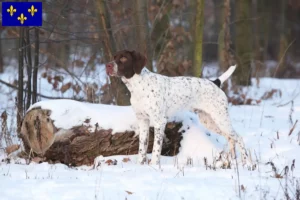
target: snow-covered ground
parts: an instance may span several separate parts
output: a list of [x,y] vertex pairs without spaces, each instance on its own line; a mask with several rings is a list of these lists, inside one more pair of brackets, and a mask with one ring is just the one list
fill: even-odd
[[[230,169],[207,169],[204,165],[203,156],[211,158],[214,150],[220,150],[224,142],[221,137],[213,134],[209,137],[203,127],[194,119],[198,118],[189,113],[185,113],[178,116],[184,123],[185,134],[181,144],[181,151],[177,157],[163,157],[161,167],[136,164],[137,156],[115,156],[98,159],[103,161],[100,166],[95,169],[89,166],[83,166],[75,168],[70,168],[62,164],[32,163],[26,165],[23,160],[10,163],[0,162],[0,199],[90,199],[195,199],[239,199],[239,184],[242,199],[287,199],[285,195],[286,191],[291,199],[296,199],[297,182],[300,178],[300,168],[297,162],[300,160],[298,135],[300,131],[300,125],[296,124],[294,130],[290,133],[291,128],[300,117],[300,80],[282,80],[267,78],[261,78],[258,84],[254,79],[253,86],[246,88],[244,92],[249,98],[260,99],[265,93],[278,88],[281,92],[266,100],[262,100],[259,105],[230,106],[229,110],[234,128],[243,138],[247,147],[251,153],[252,159],[259,163],[256,171],[249,171],[238,164],[238,173],[235,165]],[[105,123],[108,128],[131,129],[135,126],[134,115],[131,114],[132,118],[127,118],[126,121],[119,120],[118,125],[109,124],[109,117]],[[64,111],[52,113],[53,117],[61,119],[58,125],[62,127],[67,124],[79,123],[86,117],[97,118],[95,112],[90,111],[90,117],[85,115],[62,124]],[[9,91],[0,84],[0,110],[13,105],[10,95],[1,95],[1,90]],[[82,112],[81,106],[87,106],[92,110],[106,110],[103,112],[110,112],[111,106],[79,104],[77,112]],[[270,164],[266,165],[267,161],[274,163],[278,174],[282,174],[283,178],[274,178],[274,172]],[[117,117],[122,115],[114,107],[111,111],[111,117]],[[117,159],[117,165],[109,165],[104,162],[109,159]],[[179,160],[184,161],[190,158],[192,159],[192,164],[182,166]],[[130,107],[124,107],[121,112],[132,113]],[[43,101],[39,106],[46,107],[53,105]],[[284,175],[284,168],[288,166],[287,176]],[[71,107],[77,103],[64,102]],[[0,76],[9,79],[8,74]],[[295,169],[291,166],[295,159]],[[215,143],[215,139],[219,139],[219,143]],[[4,154],[0,154],[2,158],[6,158]],[[63,104],[56,104],[64,108]],[[71,114],[76,117],[76,112]]]

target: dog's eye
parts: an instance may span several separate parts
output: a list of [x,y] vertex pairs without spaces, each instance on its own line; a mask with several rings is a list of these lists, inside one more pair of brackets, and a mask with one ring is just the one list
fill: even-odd
[[120,60],[122,63],[126,62],[127,60],[127,58],[125,57],[121,57]]

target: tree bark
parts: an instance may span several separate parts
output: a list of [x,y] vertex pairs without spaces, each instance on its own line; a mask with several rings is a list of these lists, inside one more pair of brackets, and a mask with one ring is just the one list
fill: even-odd
[[[103,42],[104,50],[104,58],[105,62],[110,62],[113,58],[113,52],[116,52],[116,46],[113,38],[113,34],[112,29],[109,18],[108,8],[106,2],[103,0],[94,0],[96,1],[96,5],[99,22],[99,39]],[[118,78],[114,77],[110,77],[111,85],[111,90],[115,99],[115,103],[118,105],[130,105],[130,93],[124,83]]]
[[286,72],[287,67],[286,62],[286,58],[285,54],[288,46],[288,37],[286,31],[288,29],[286,25],[285,15],[287,13],[285,12],[286,6],[286,2],[285,0],[281,0],[280,3],[281,3],[280,10],[280,34],[279,45],[278,62],[278,68],[275,72],[274,77],[281,78],[283,78]]
[[19,132],[21,127],[21,123],[23,118],[23,112],[24,114],[23,105],[23,85],[24,85],[23,81],[24,73],[23,75],[24,65],[24,28],[20,27],[19,47],[19,53],[18,58],[19,62],[18,69],[18,86],[17,105],[17,131]]
[[[137,154],[139,142],[137,137],[133,131],[117,132],[119,133],[111,134],[112,130],[97,129],[90,132],[87,125],[76,126],[66,130],[58,129],[54,126],[53,121],[50,117],[52,111],[38,108],[32,110],[31,110],[25,115],[20,134],[24,144],[25,150],[28,154],[31,150],[45,159],[45,161],[54,162],[60,162],[65,164],[74,166],[85,165],[91,165],[97,156],[128,155]],[[177,155],[179,151],[182,135],[178,130],[182,127],[181,123],[168,123],[165,132],[168,142],[163,144],[162,155],[171,156]],[[150,138],[148,148],[148,153],[152,152],[154,130],[150,127]],[[98,127],[102,127],[100,123]]]
[[[4,72],[3,58],[2,51],[2,40],[0,36],[0,73]],[[0,29],[0,34],[1,36],[1,32],[2,32]]]
[[28,26],[26,29],[26,45],[27,63],[27,95],[26,110],[30,107],[31,103],[32,89],[32,62],[31,51],[30,34],[30,30]]
[[221,23],[220,21],[221,26],[221,30],[219,34],[218,45],[219,54],[218,57],[220,68],[223,70],[221,71],[226,71],[231,64],[232,66],[232,56],[230,50],[231,39],[230,38],[230,29],[229,25],[230,19],[230,0],[224,0],[223,6],[222,8]]
[[195,39],[195,48],[194,52],[193,71],[193,76],[197,77],[201,77],[202,69],[202,55],[203,43],[203,39],[204,19],[204,0],[197,0],[196,5],[196,10],[195,29],[194,37]]
[[157,1],[156,4],[160,7],[165,7],[165,12],[160,12],[155,16],[162,15],[161,17],[155,17],[152,23],[152,27],[153,27],[150,35],[151,39],[152,47],[154,54],[153,60],[154,59],[160,60],[163,53],[166,49],[167,43],[171,38],[170,23],[170,15],[172,8],[172,2],[170,1]]
[[145,0],[135,0],[136,10],[136,14],[135,18],[136,24],[137,40],[138,47],[137,50],[144,53],[147,57],[147,68],[151,71],[153,71],[153,67],[152,62],[153,58],[152,57],[152,49],[150,39],[150,32],[148,24],[148,14],[147,3],[149,3]]
[[33,81],[32,96],[32,104],[36,103],[37,101],[37,79],[39,63],[39,29],[37,28],[35,28],[35,42],[34,59],[34,65],[32,83]]
[[[226,71],[229,67],[230,66],[234,64],[233,56],[230,50],[231,41],[230,32],[230,25],[229,27],[231,11],[230,4],[230,0],[224,0],[221,10],[220,31],[218,39],[218,61],[221,71]],[[227,95],[228,91],[228,82],[227,81],[223,84],[222,88],[223,90]]]
[[236,49],[235,47],[236,53],[236,58],[238,65],[236,71],[233,75],[234,80],[237,85],[251,85],[251,80],[250,82],[251,74],[251,63],[253,54],[253,50],[252,43],[253,35],[251,31],[252,23],[251,24],[250,14],[251,0],[237,0],[236,3]]

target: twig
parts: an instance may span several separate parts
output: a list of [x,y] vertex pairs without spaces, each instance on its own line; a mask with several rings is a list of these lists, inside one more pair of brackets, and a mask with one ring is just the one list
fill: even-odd
[[276,68],[274,73],[273,78],[275,77],[279,67],[283,60],[283,59],[285,56],[288,50],[296,40],[295,38],[288,46],[285,50],[284,53],[280,59],[278,64]]
[[290,130],[288,136],[290,136],[294,130],[298,121],[297,119],[293,126]]
[[[68,99],[80,101],[86,101],[85,99],[81,98],[80,99],[76,98],[70,98],[54,97],[45,95],[38,93],[37,92],[37,96],[48,99]],[[12,88],[16,90],[20,89],[16,86],[6,82],[0,79],[0,83],[1,83],[7,86],[8,87]],[[26,90],[25,93],[27,92]]]
[[235,144],[234,146],[235,159],[236,165],[236,170],[238,181],[238,187],[239,197],[241,200],[241,189],[240,178],[238,164],[237,160],[236,151]]

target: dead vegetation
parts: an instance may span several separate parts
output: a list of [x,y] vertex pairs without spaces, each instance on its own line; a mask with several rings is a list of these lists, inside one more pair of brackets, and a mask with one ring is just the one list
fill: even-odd
[[270,90],[265,92],[260,98],[256,99],[249,97],[248,96],[247,92],[244,87],[234,87],[232,90],[232,95],[230,94],[229,93],[228,100],[232,105],[260,105],[262,101],[267,100],[269,100],[276,97],[281,97],[282,95],[282,94],[281,90],[277,89],[270,89]]

